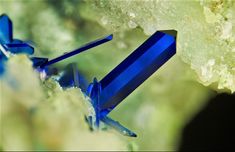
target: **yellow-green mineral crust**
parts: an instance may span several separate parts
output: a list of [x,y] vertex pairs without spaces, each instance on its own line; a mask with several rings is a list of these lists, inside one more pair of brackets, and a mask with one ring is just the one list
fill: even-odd
[[85,8],[81,9],[81,14],[91,20],[95,20],[102,26],[111,31],[122,31],[129,30],[140,27],[146,35],[151,35],[157,30],[161,30],[174,29],[178,31],[177,42],[177,52],[183,61],[190,65],[193,70],[197,73],[198,81],[205,85],[215,84],[217,89],[224,89],[233,92],[235,91],[235,27],[234,29],[235,21],[235,0],[216,0],[208,1],[204,0],[196,1],[172,0],[134,0],[126,1],[128,0],[117,1],[113,0],[109,1],[103,0],[98,0],[96,1],[87,1],[89,4],[85,6]]
[[73,88],[64,90],[53,80],[41,81],[39,73],[33,70],[31,61],[25,56],[20,55],[11,58],[7,63],[6,68],[8,69],[5,74],[1,79],[1,98],[0,102],[1,108],[1,133],[0,145],[3,150],[82,150],[105,150],[108,144],[110,150],[127,150],[128,144],[121,140],[120,135],[114,133],[110,130],[106,131],[99,131],[91,132],[88,125],[85,121],[85,117],[94,113],[93,109],[89,102],[82,93],[79,88]]

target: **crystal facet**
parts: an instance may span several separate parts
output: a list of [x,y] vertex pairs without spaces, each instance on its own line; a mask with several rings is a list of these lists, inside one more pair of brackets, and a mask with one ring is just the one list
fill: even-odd
[[48,58],[34,57],[32,57],[30,58],[33,63],[33,67],[36,67],[34,68],[39,67],[47,62],[48,62]]
[[[0,16],[0,44],[5,48],[6,52],[13,53],[11,54],[25,53],[30,55],[34,53],[34,48],[29,45],[29,44],[22,41],[21,40],[13,39],[12,27],[12,23],[8,16],[4,14]],[[3,53],[2,49],[1,50]]]
[[12,30],[12,23],[8,16],[4,14],[0,16],[0,43],[5,44],[5,43],[9,43],[11,42],[13,37]]
[[119,122],[112,119],[106,116],[102,117],[101,116],[101,121],[105,123],[107,125],[115,129],[121,133],[122,134],[126,136],[135,137],[137,137],[137,135],[133,132],[121,125]]
[[20,43],[16,44],[6,44],[6,46],[11,53],[16,54],[21,53],[25,53],[30,55],[34,53],[34,48],[29,45],[26,43]]
[[91,102],[94,108],[96,115],[95,121],[96,127],[99,127],[99,123],[101,122],[99,122],[101,118],[100,117],[100,98],[101,86],[99,82],[98,82],[96,78],[95,77],[92,83],[91,83],[87,89],[87,95],[91,98]]
[[66,88],[67,88],[75,87],[80,88],[84,93],[85,91],[88,86],[87,80],[86,80],[82,74],[78,71],[76,63],[71,63],[67,65],[63,71],[63,73],[61,77],[60,77],[58,81],[61,87]]
[[140,85],[147,79],[176,53],[176,36],[177,32],[174,30],[170,30],[166,31],[158,31],[154,34],[122,62],[107,75],[99,82],[95,79],[89,86],[87,90],[87,94],[92,100],[92,104],[95,110],[96,114],[96,125],[99,126],[99,121],[101,121],[117,130],[123,134],[132,137],[136,137],[136,134],[124,127],[119,123],[107,117],[107,114],[113,110],[118,104],[130,94]]
[[[154,34],[138,48],[129,56],[121,63],[106,76],[100,81],[102,88],[100,95],[100,109],[103,115],[107,114],[115,107],[125,98],[140,85],[176,53],[176,31],[172,31],[165,32],[167,31],[158,31]],[[170,32],[174,34],[166,34]]]

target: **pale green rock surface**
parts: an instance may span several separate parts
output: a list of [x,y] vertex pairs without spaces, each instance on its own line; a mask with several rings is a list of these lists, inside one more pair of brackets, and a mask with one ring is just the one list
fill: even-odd
[[231,0],[223,1],[225,0],[199,1],[186,1],[180,0],[172,1],[148,0],[140,1],[136,0],[126,1],[113,1],[99,0],[95,2],[89,0],[87,5],[80,10],[81,14],[91,20],[95,20],[101,25],[110,31],[121,31],[130,30],[137,27],[141,28],[145,34],[149,35],[153,34],[156,30],[161,30],[174,29],[178,31],[178,37],[177,48],[178,54],[184,62],[190,65],[193,70],[197,73],[198,81],[207,86],[215,82],[217,89],[227,89],[234,93],[235,89],[235,27],[234,29],[235,21],[234,17],[235,13],[235,1]]
[[20,55],[11,58],[7,63],[7,72],[1,80],[1,99],[0,103],[1,107],[1,137],[0,144],[3,150],[84,150],[105,150],[108,143],[110,150],[127,150],[128,146],[128,142],[125,143],[121,136],[111,130],[103,131],[97,131],[91,132],[88,125],[85,121],[85,117],[95,112],[89,102],[78,88],[72,88],[64,91],[54,80],[41,81],[40,78],[39,73],[32,69],[32,64],[26,56],[20,56]]

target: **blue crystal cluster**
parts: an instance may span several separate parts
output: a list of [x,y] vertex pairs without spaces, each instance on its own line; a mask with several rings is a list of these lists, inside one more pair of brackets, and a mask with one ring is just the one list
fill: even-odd
[[30,44],[30,43],[22,41],[17,39],[13,39],[13,34],[12,23],[10,19],[9,19],[7,15],[1,15],[0,18],[0,75],[3,74],[4,70],[4,62],[11,56],[15,54],[24,53],[30,55],[34,53],[34,49]]
[[[101,122],[113,128],[127,136],[136,137],[135,133],[126,128],[116,121],[113,120],[107,116],[114,108],[130,94],[147,79],[176,53],[176,36],[177,32],[174,30],[167,30],[165,31],[158,31],[149,38],[132,53],[101,80],[99,82],[95,77],[92,83],[89,84],[84,76],[80,74],[79,70],[77,68],[76,64],[72,63],[68,64],[63,71],[63,73],[57,80],[60,85],[64,89],[72,87],[80,88],[85,95],[90,97],[95,113],[95,117],[88,117],[87,121],[91,128],[99,128]],[[7,15],[0,15],[0,75],[4,75],[4,65],[11,56],[21,53],[27,54],[31,60],[34,68],[38,70],[38,72],[45,72],[47,77],[56,74],[57,69],[49,68],[53,64],[80,53],[94,47],[109,41],[112,40],[112,34],[105,37],[89,43],[77,49],[50,60],[46,58],[32,56],[34,52],[34,48],[30,43],[15,39],[13,39],[12,28],[12,23]]]

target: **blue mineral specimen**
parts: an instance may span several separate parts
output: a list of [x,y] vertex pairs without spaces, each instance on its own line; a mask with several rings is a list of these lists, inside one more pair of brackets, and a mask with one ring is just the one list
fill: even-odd
[[88,84],[86,78],[81,74],[77,68],[77,67],[76,63],[71,63],[67,65],[63,71],[62,74],[59,79],[58,82],[59,83],[61,87],[66,88],[70,88],[72,87],[79,88],[84,92],[85,92],[88,86]]
[[99,82],[95,78],[88,88],[87,94],[91,97],[92,101],[96,114],[96,124],[99,124],[99,121],[102,121],[125,134],[126,135],[134,137],[137,135],[106,116],[122,101],[147,79],[158,69],[172,57],[176,52],[176,36],[177,32],[174,30],[169,30],[167,31],[157,31],[130,55],[108,74]]
[[0,16],[0,44],[5,47],[8,52],[14,54],[20,53],[33,54],[34,52],[34,50],[32,46],[31,46],[27,43],[20,40],[14,39],[13,38],[13,34],[12,23],[8,16],[4,14]]
[[[88,123],[93,127],[99,128],[100,124],[100,121],[122,133],[124,135],[132,137],[138,136],[133,132],[129,130],[116,121],[113,120],[107,116],[112,110],[148,78],[165,63],[176,53],[176,38],[177,32],[174,30],[167,30],[165,31],[158,31],[156,32],[115,68],[100,81],[98,81],[95,77],[92,83],[88,84],[84,76],[79,72],[75,63],[68,64],[65,69],[60,72],[60,76],[57,80],[61,87],[66,89],[72,87],[80,88],[85,95],[90,97],[93,106],[95,111],[95,119],[90,116],[87,119]],[[13,39],[12,28],[12,23],[6,14],[0,15],[0,76],[4,71],[4,63],[12,54],[24,53],[30,55],[34,54],[34,49],[31,44],[17,39]],[[70,52],[50,60],[47,58],[30,56],[30,58],[33,63],[33,67],[39,71],[46,71],[46,75],[50,76],[58,73],[56,68],[51,68],[51,65],[73,56],[87,50],[109,41],[114,37],[111,35],[106,36],[106,37],[96,40]],[[96,123],[92,124],[93,120],[94,119]]]
[[[154,34],[122,62],[107,75],[100,81],[102,90],[100,94],[100,110],[102,115],[106,115],[114,108],[125,98],[140,85],[148,78],[159,68],[173,56],[176,52],[176,31],[170,30],[172,31],[158,31]],[[166,33],[173,33],[169,34]]]
[[[22,53],[29,55],[31,55],[34,53],[34,49],[30,42],[22,41],[18,39],[13,39],[13,34],[12,23],[9,17],[5,14],[4,14],[0,16],[0,75],[3,74],[4,70],[4,62],[12,55]],[[39,73],[41,71],[45,71],[45,69],[49,66],[65,59],[75,55],[92,48],[102,44],[111,40],[112,40],[113,36],[111,35],[106,36],[106,37],[96,40],[85,45],[68,53],[62,55],[51,60],[48,60],[48,58],[38,57],[30,57],[30,58],[33,63],[33,67],[37,69],[38,69]]]
[[22,40],[13,39],[13,34],[12,23],[8,16],[4,14],[0,16],[0,75],[2,75],[4,71],[4,64],[7,59],[12,55],[16,54],[23,53],[30,55],[34,53],[34,48],[26,42],[20,41]]

